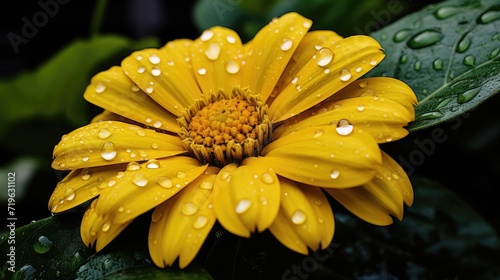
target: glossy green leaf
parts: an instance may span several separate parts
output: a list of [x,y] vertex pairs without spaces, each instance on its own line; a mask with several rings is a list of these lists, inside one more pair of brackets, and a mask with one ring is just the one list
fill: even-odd
[[428,6],[420,11],[407,16],[372,34],[381,44],[385,50],[387,57],[368,75],[373,76],[385,75],[398,78],[410,85],[417,95],[419,102],[416,112],[416,121],[410,124],[409,129],[413,131],[432,126],[456,117],[464,112],[472,110],[500,90],[500,3],[496,0],[482,0],[478,1],[462,0],[450,0]]
[[2,270],[0,274],[0,279],[144,279],[209,280],[213,278],[207,272],[199,268],[191,267],[181,270],[177,268],[165,269],[159,269],[152,263],[147,250],[147,226],[150,220],[139,221],[140,225],[134,224],[145,231],[126,231],[119,237],[117,242],[110,244],[109,248],[97,253],[91,248],[87,248],[80,239],[79,231],[82,214],[77,212],[72,212],[46,218],[17,228],[14,233],[9,232],[1,234],[0,246]]
[[67,46],[33,72],[23,73],[10,79],[0,81],[0,117],[2,121],[0,125],[0,137],[4,136],[5,132],[15,125],[35,118],[39,119],[50,119],[61,118],[73,125],[81,125],[88,122],[89,117],[87,113],[88,103],[83,99],[82,95],[92,76],[98,72],[106,69],[112,65],[118,64],[120,60],[134,50],[140,48],[158,46],[158,42],[152,38],[139,42],[135,42],[123,37],[115,36],[98,36],[88,40],[77,40]]

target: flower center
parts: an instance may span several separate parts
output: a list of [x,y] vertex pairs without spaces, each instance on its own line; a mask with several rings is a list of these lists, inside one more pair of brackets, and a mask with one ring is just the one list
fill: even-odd
[[212,94],[205,98],[196,100],[194,105],[185,110],[178,121],[181,126],[179,136],[190,153],[198,159],[201,163],[221,167],[229,163],[239,163],[246,157],[259,155],[262,148],[270,141],[272,126],[267,114],[267,106],[258,96],[252,95],[247,91],[237,88],[230,94],[221,91],[217,94]]

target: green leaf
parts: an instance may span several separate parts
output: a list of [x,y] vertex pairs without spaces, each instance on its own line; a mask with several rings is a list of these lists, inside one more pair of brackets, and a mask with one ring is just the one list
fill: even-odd
[[51,119],[62,118],[73,125],[80,125],[88,122],[89,118],[86,111],[88,104],[82,97],[84,91],[89,82],[91,77],[99,71],[104,70],[112,65],[119,63],[121,59],[137,48],[143,48],[147,46],[159,46],[156,40],[148,39],[142,42],[135,42],[123,37],[115,36],[101,36],[86,40],[76,40],[58,53],[35,71],[21,74],[12,79],[0,81],[0,118],[2,122],[0,126],[0,138],[4,135],[9,128],[19,123],[32,119]]
[[472,110],[487,99],[500,91],[500,5],[497,0],[450,0],[434,5],[430,5],[420,11],[407,16],[376,32],[371,35],[379,41],[385,50],[387,57],[368,75],[373,76],[391,76],[404,81],[411,86],[417,95],[419,103],[416,109],[416,120],[409,125],[409,130],[413,131],[436,125],[456,117],[464,112]]
[[[146,236],[137,237],[138,233],[128,232],[126,241],[122,239],[115,243],[110,244],[105,250],[95,254],[94,249],[86,247],[80,239],[80,224],[82,217],[81,213],[73,212],[46,218],[15,229],[15,234],[8,232],[1,237],[0,244],[1,258],[3,266],[0,279],[144,279],[211,280],[211,276],[205,270],[189,267],[184,270],[174,269],[159,269],[150,260],[146,242],[136,242],[135,237],[139,240],[147,240]],[[136,231],[144,234],[148,231]],[[13,254],[14,258],[8,256]],[[15,272],[11,271],[12,266]]]

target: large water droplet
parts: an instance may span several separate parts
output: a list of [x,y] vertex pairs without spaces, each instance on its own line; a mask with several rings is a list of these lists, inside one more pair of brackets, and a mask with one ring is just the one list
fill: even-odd
[[463,61],[464,65],[465,65],[473,67],[475,64],[475,57],[472,55],[468,55],[464,57]]
[[202,75],[202,76],[206,74],[207,72],[206,68],[200,68],[197,70],[198,74]]
[[[478,23],[485,24],[487,24],[497,20],[500,19],[500,11],[494,10],[490,10],[482,14],[478,20]],[[493,8],[499,8],[497,7],[499,6],[495,7]]]
[[201,34],[200,39],[202,41],[207,41],[211,39],[213,37],[214,33],[214,32],[210,30],[207,30],[205,31]]
[[293,41],[289,40],[291,39],[285,38],[284,38],[281,47],[280,45],[281,50],[286,51],[287,51],[291,49],[293,45]]
[[161,70],[157,67],[156,66],[152,68],[151,73],[153,76],[159,76],[161,74]]
[[81,176],[82,180],[86,181],[87,180],[91,178],[92,174],[91,170],[87,168],[86,168],[81,171]]
[[416,119],[417,120],[426,120],[440,118],[444,116],[443,113],[439,112],[428,112],[417,116]]
[[196,218],[193,222],[193,227],[196,229],[200,229],[207,225],[208,223],[208,218],[206,216],[200,215],[196,217]]
[[40,236],[33,246],[34,249],[36,253],[40,254],[44,254],[50,251],[53,246],[53,242],[50,240],[45,236]]
[[101,93],[105,91],[106,90],[106,86],[103,83],[99,82],[98,82],[95,87],[95,91],[98,93]]
[[352,76],[350,70],[346,68],[344,68],[340,70],[339,74],[340,80],[345,82],[349,80]]
[[157,169],[161,166],[160,165],[159,161],[155,159],[153,159],[149,160],[146,164],[146,167],[149,169]]
[[322,136],[324,132],[324,130],[320,129],[318,129],[314,132],[313,137],[314,138],[318,138]]
[[262,182],[267,183],[265,184],[270,184],[274,183],[275,180],[273,176],[272,175],[272,174],[265,172],[267,173],[263,173],[261,177]]
[[322,48],[316,53],[317,64],[322,67],[327,65],[332,61],[334,54],[332,50],[328,48]]
[[456,48],[456,51],[460,53],[462,53],[466,51],[470,46],[472,41],[471,40],[469,36],[465,36],[465,37],[461,39]]
[[230,61],[227,61],[225,69],[230,74],[235,74],[239,72],[240,67],[239,63],[233,60],[228,60]]
[[490,60],[495,58],[499,55],[500,51],[500,47],[495,49],[490,53],[489,58]]
[[346,119],[341,119],[337,124],[337,126],[336,130],[338,134],[345,136],[351,134],[353,130],[353,125]]
[[466,91],[462,93],[457,96],[457,103],[462,104],[470,101],[471,100],[480,92],[481,88],[475,88]]
[[107,222],[103,224],[101,228],[102,231],[105,232],[109,231],[110,227],[111,227],[110,223],[107,223]]
[[333,169],[330,174],[331,179],[335,179],[339,178],[340,174],[339,170],[335,169]]
[[195,204],[191,202],[187,202],[184,206],[182,210],[182,213],[187,216],[190,216],[195,214],[198,210],[198,208]]
[[249,199],[241,199],[238,203],[235,208],[235,212],[238,214],[241,214],[245,212],[251,207],[252,201]]
[[221,49],[220,45],[216,43],[210,43],[205,53],[205,54],[209,60],[215,60],[219,57]]
[[410,34],[411,36],[411,30],[409,29],[402,29],[395,33],[395,35],[393,37],[393,41],[396,42],[400,42],[406,40],[406,39]]
[[291,219],[294,224],[298,225],[302,224],[306,221],[306,217],[305,213],[300,210],[296,210],[292,215]]
[[103,159],[107,160],[111,160],[115,158],[117,154],[116,146],[111,142],[105,142],[102,147],[101,150],[101,155]]
[[169,178],[161,176],[155,178],[156,183],[158,183],[161,187],[169,189],[170,188],[173,186],[173,183]]
[[145,187],[148,183],[148,181],[145,175],[141,174],[142,173],[136,173],[132,179],[132,181],[136,186],[141,187]]
[[438,9],[435,13],[435,17],[440,20],[448,18],[460,12],[461,10],[460,8],[451,6],[446,6]]
[[208,181],[205,181],[201,183],[199,187],[203,189],[210,190],[212,190],[214,185],[212,182]]
[[98,137],[101,139],[105,139],[109,137],[110,137],[111,133],[108,129],[102,128],[104,129],[100,129],[98,133]]
[[136,171],[140,169],[141,168],[140,164],[139,164],[136,162],[132,162],[128,163],[126,170],[129,171]]
[[418,49],[430,46],[440,41],[444,36],[441,32],[434,30],[432,30],[428,29],[430,30],[425,30],[413,36],[413,37],[408,40],[407,44],[410,48],[417,49]]
[[152,64],[156,64],[160,63],[160,56],[159,58],[156,54],[152,54],[151,56],[150,54],[149,60]]
[[440,58],[439,58],[433,61],[433,68],[436,70],[442,70],[443,68],[443,60]]
[[181,171],[179,171],[178,173],[177,171],[176,177],[180,179],[186,178],[187,174],[185,172]]

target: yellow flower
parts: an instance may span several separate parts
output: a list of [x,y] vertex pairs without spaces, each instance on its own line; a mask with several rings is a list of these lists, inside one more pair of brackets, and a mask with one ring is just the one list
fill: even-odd
[[54,150],[53,169],[72,170],[57,186],[49,201],[49,209],[56,214],[93,199],[82,220],[81,237],[85,244],[101,250],[137,217],[153,209],[149,234],[149,249],[153,262],[160,267],[171,266],[179,257],[179,267],[185,267],[193,260],[216,221],[233,234],[244,237],[268,229],[283,244],[292,250],[303,254],[329,245],[334,235],[334,217],[327,197],[327,193],[361,219],[377,225],[392,224],[392,216],[402,220],[404,204],[410,206],[413,201],[412,187],[403,169],[389,156],[380,150],[379,144],[397,140],[409,134],[405,126],[414,119],[415,94],[407,85],[393,78],[383,77],[359,79],[383,59],[384,53],[379,43],[367,36],[342,37],[331,31],[308,31],[313,23],[295,12],[271,20],[250,42],[243,44],[235,32],[222,26],[205,30],[197,40],[181,39],[169,42],[162,48],[136,51],[116,66],[95,75],[84,94],[86,100],[104,109],[90,124],[64,135]]

